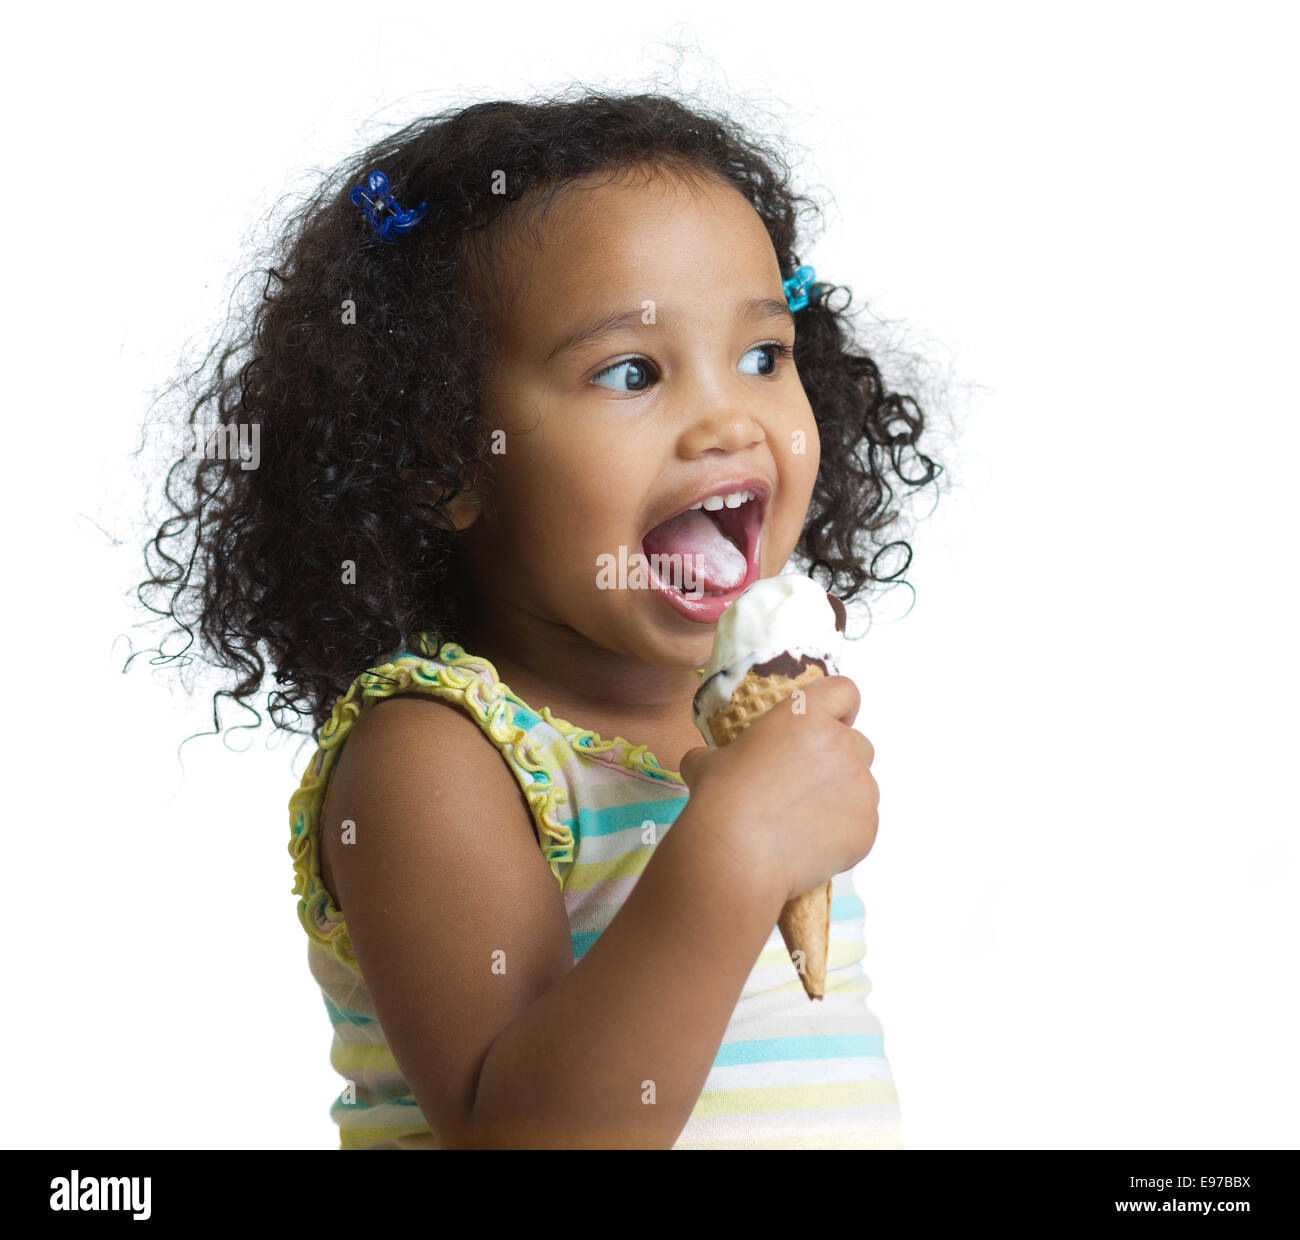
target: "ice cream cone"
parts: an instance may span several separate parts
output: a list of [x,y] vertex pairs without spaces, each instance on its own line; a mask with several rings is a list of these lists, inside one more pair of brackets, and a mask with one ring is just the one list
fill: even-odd
[[822,667],[815,663],[811,663],[793,677],[783,674],[759,675],[752,671],[748,672],[727,703],[708,720],[716,746],[721,747],[733,740],[755,720],[803,686],[825,675]]
[[822,999],[824,995],[827,961],[831,895],[831,883],[829,879],[823,886],[813,889],[786,903],[782,910],[778,924],[783,938],[797,968],[801,958],[795,953],[802,952],[803,967],[799,971],[802,984],[810,999]]
[[[787,902],[782,909],[778,925],[809,999],[821,1000],[824,996],[828,951],[831,886],[828,882]],[[826,674],[818,663],[810,662],[796,675],[747,673],[726,704],[709,718],[708,725],[716,746],[723,747],[735,739],[758,718],[787,698],[796,690]]]

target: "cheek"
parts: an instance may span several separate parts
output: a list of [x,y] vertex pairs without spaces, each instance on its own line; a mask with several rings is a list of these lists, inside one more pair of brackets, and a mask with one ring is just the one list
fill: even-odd
[[788,432],[785,442],[785,453],[778,462],[784,491],[779,528],[775,532],[779,541],[792,549],[801,534],[819,471],[821,447],[817,427],[810,408],[805,406],[804,414]]
[[524,502],[519,510],[530,545],[547,561],[556,579],[565,581],[568,590],[595,578],[598,556],[618,553],[619,545],[626,545],[628,554],[640,548],[629,545],[637,539],[637,511],[645,485],[628,467],[626,447],[613,443],[578,443],[570,441],[561,448],[557,442],[530,462]]
[[548,493],[564,514],[583,523],[588,531],[599,536],[622,536],[645,489],[644,466],[638,463],[638,454],[634,446],[615,434],[569,434],[562,440],[552,440],[542,472]]
[[589,538],[598,539],[625,535],[629,519],[628,508],[632,492],[628,480],[618,478],[608,465],[580,470],[555,471],[548,486],[550,513],[568,525],[573,533],[580,531]]
[[819,467],[821,447],[817,423],[805,398],[800,409],[794,412],[781,430],[775,446],[780,467],[797,485],[815,478]]
[[820,452],[818,444],[808,456],[805,468],[805,486],[807,494],[811,497],[819,471],[820,463]]
[[819,467],[821,446],[817,424],[810,407],[805,404],[804,415],[801,428],[804,432],[804,451],[800,458],[809,476],[809,486],[815,478]]

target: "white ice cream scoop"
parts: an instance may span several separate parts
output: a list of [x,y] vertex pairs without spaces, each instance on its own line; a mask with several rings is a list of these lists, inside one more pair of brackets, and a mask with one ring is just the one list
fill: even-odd
[[756,581],[725,609],[717,623],[711,654],[693,704],[694,722],[708,744],[714,746],[708,722],[729,700],[751,669],[759,675],[787,672],[804,657],[821,662],[827,675],[838,675],[844,640],[845,613],[843,604],[807,576],[784,574]]

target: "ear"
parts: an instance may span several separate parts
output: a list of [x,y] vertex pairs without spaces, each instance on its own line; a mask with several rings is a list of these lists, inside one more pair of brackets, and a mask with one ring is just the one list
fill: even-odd
[[[450,488],[424,487],[419,493],[419,501],[425,505],[438,505],[442,513],[454,526],[457,533],[463,533],[479,518],[487,492],[485,487],[480,486],[463,489],[452,498],[444,501],[444,497],[449,494]],[[422,520],[433,522],[433,516],[426,509],[417,511]],[[411,482],[412,471],[403,469],[401,477]]]
[[478,518],[481,513],[484,493],[480,491],[469,492],[463,491],[443,505],[442,509],[454,524],[457,532],[461,533],[468,529]]

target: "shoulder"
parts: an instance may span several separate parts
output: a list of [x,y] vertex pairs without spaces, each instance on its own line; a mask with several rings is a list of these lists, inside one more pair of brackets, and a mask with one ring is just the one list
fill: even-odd
[[358,754],[373,760],[387,759],[394,769],[409,762],[418,763],[435,752],[445,758],[468,762],[490,778],[499,773],[509,782],[510,772],[499,751],[477,722],[462,707],[439,697],[422,694],[405,694],[377,701],[353,726],[339,764],[362,761]]
[[454,803],[475,817],[485,816],[536,846],[528,803],[506,760],[476,721],[457,705],[435,697],[404,695],[378,701],[352,727],[335,766],[321,813],[322,875],[340,910],[344,907],[334,877],[341,844],[341,828],[367,806],[383,806],[386,836],[398,830],[398,823],[423,820],[430,804]]

